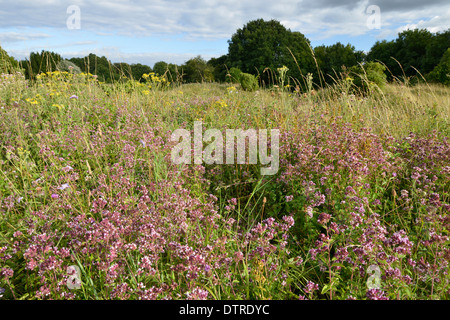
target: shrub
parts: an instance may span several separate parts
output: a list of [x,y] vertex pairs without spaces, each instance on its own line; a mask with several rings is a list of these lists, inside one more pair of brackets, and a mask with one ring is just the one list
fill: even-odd
[[227,79],[230,83],[240,82],[240,80],[242,72],[241,70],[235,67],[232,67],[229,71],[229,73]]
[[383,65],[377,62],[371,62],[373,61],[360,65],[354,66],[349,69],[351,76],[354,76],[353,83],[357,87],[362,91],[366,93],[372,91],[377,88],[383,90],[387,82],[386,78],[386,74],[383,72],[387,69]]
[[243,89],[247,91],[253,91],[259,88],[258,87],[258,82],[255,76],[247,73],[241,73],[240,78],[240,83]]
[[80,74],[81,73],[81,69],[76,65],[72,62],[68,60],[60,60],[57,65],[57,69],[61,71],[72,72],[76,74]]

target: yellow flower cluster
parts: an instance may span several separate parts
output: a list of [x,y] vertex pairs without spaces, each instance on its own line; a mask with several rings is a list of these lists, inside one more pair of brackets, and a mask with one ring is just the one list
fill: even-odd
[[228,106],[225,100],[221,99],[219,100],[218,100],[214,103],[214,107],[215,106],[219,108],[224,108]]
[[284,66],[280,68],[277,68],[277,70],[280,74],[284,74],[290,69],[285,66]]
[[227,88],[227,92],[230,93],[228,94],[237,93],[237,91],[236,87],[232,86],[228,87]]
[[36,79],[39,80],[46,81],[44,80],[50,81],[51,79],[64,80],[72,79],[73,78],[73,74],[70,73],[65,71],[55,71],[51,72],[45,72],[41,73],[36,76]]
[[41,103],[45,100],[44,99],[40,94],[36,94],[33,98],[26,98],[25,101],[33,105],[37,105],[40,101]]
[[153,72],[152,72],[148,74],[143,74],[142,77],[143,78],[147,81],[149,81],[153,83],[165,83],[169,84],[170,82],[167,81],[165,77],[159,76],[158,76]]
[[25,101],[33,105],[39,104],[38,103],[38,101],[36,99],[32,98],[27,98]]

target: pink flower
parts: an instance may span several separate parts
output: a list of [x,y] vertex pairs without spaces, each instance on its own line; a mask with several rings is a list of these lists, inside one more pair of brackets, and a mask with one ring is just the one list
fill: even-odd
[[311,219],[313,216],[313,208],[309,206],[306,208],[306,213]]
[[11,268],[4,268],[1,273],[5,278],[11,278],[13,276],[14,272]]
[[308,293],[312,293],[317,290],[319,289],[319,288],[318,284],[313,283],[315,282],[309,281],[308,281],[306,286],[305,288],[305,292]]

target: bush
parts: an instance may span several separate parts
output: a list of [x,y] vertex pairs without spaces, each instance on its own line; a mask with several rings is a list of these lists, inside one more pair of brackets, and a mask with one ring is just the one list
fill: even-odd
[[349,69],[351,77],[354,76],[353,83],[354,85],[364,92],[370,92],[378,88],[383,90],[387,82],[385,73],[386,67],[379,63],[370,61],[362,65],[353,66]]
[[57,65],[57,69],[60,71],[72,72],[75,74],[79,74],[81,73],[81,69],[76,65],[72,62],[68,60],[60,60]]
[[255,76],[247,73],[241,73],[240,78],[240,83],[243,89],[247,91],[253,91],[258,89],[258,86],[259,88],[258,82]]
[[229,74],[227,76],[227,81],[231,82],[232,83],[239,83],[241,78],[242,72],[239,68],[233,67],[229,70]]

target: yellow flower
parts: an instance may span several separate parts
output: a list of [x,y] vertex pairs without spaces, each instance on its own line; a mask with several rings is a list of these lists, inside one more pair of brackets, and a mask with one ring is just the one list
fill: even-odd
[[29,98],[27,98],[26,101],[27,102],[33,105],[38,104],[37,100]]
[[220,108],[224,108],[228,106],[226,102],[227,101],[221,100],[219,100],[215,102],[215,106],[216,106]]

